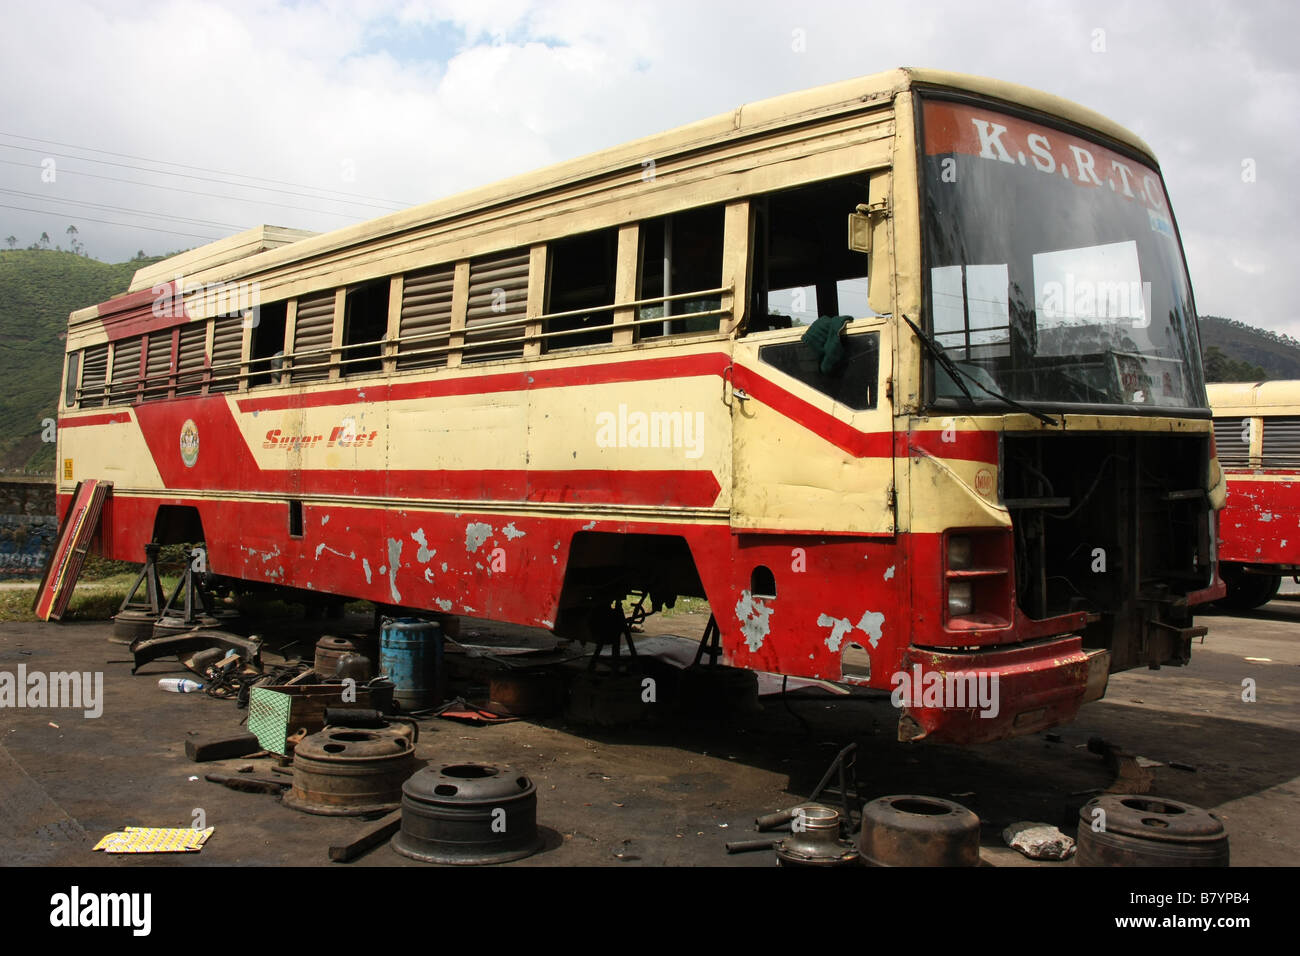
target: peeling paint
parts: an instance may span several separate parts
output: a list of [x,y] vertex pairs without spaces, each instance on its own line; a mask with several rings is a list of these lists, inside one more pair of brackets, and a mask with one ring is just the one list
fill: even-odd
[[882,627],[885,619],[883,613],[866,611],[856,626],[868,635],[873,649],[877,648],[882,636]]
[[448,570],[448,563],[444,561],[441,565],[442,570],[445,574]]
[[400,603],[402,597],[396,586],[395,580],[400,564],[400,560],[403,544],[402,540],[389,538],[388,543],[390,594],[395,603]]
[[327,513],[320,518],[320,523],[323,527],[330,519],[330,517]]
[[470,522],[466,527],[465,547],[467,552],[474,553],[493,535],[493,528],[487,523]]
[[433,573],[431,568],[426,568],[424,571],[424,578],[426,582],[431,584],[434,583]]
[[582,526],[582,530],[590,530],[595,527],[597,522],[593,520]]
[[371,568],[366,558],[362,558],[362,566],[366,581],[367,584],[371,583],[372,579],[372,575]]
[[428,548],[424,529],[421,528],[411,533],[411,538],[420,545],[416,557],[419,563],[427,563],[436,554],[436,550],[431,550]]
[[852,623],[846,618],[836,618],[822,612],[817,619],[817,626],[822,627],[831,627],[831,633],[825,639],[826,646],[833,652],[838,652],[844,638],[853,628]]
[[886,570],[883,575],[883,579],[887,581],[893,579],[895,575],[896,566],[891,564]]
[[435,599],[434,603],[442,610],[445,612],[450,612],[453,606],[451,600],[439,599]]
[[256,548],[250,547],[245,548],[250,557],[259,556],[264,564],[274,559],[280,555],[278,546],[273,546],[273,550],[268,552],[258,551]]
[[477,609],[474,608],[467,605],[462,605],[464,612],[471,614],[477,613]]
[[759,650],[770,630],[769,620],[774,609],[766,606],[761,598],[756,599],[749,590],[744,590],[734,609],[749,649],[753,653]]
[[526,532],[517,529],[512,521],[504,527],[503,532],[508,540],[513,540],[517,538],[525,536]]
[[318,560],[324,551],[328,551],[334,554],[354,561],[356,557],[355,551],[345,554],[327,546],[326,544],[322,543],[316,548],[315,555],[315,559]]

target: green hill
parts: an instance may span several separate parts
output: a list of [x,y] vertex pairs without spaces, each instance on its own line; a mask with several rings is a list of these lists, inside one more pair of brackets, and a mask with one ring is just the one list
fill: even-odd
[[0,420],[7,424],[0,436],[0,468],[54,470],[54,444],[41,442],[42,420],[55,417],[69,312],[99,303],[125,291],[136,269],[159,259],[137,259],[129,262],[109,264],[67,252],[48,250],[0,250]]
[[[1250,381],[1300,379],[1300,342],[1290,336],[1260,329],[1232,319],[1214,316],[1201,316],[1200,321],[1200,337],[1206,360],[1208,381]],[[1214,360],[1220,357],[1224,360],[1221,365]]]

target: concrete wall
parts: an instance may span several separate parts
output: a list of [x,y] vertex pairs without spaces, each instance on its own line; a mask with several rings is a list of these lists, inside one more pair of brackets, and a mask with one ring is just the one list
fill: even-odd
[[55,540],[58,525],[55,516],[55,487],[52,479],[28,478],[16,479],[0,478],[0,578],[19,577],[39,577]]

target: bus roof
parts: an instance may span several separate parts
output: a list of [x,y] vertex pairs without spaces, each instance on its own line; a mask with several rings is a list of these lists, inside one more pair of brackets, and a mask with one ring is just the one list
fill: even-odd
[[1300,380],[1282,380],[1258,383],[1215,383],[1207,385],[1207,393],[1211,407],[1215,415],[1238,413],[1247,415],[1253,411],[1267,411],[1271,414],[1300,414]]
[[[918,85],[964,91],[1056,116],[1128,146],[1156,164],[1151,150],[1139,137],[1106,117],[1068,100],[1013,83],[950,72],[912,68],[901,68],[742,105],[733,111],[449,197],[319,235],[276,227],[260,227],[156,263],[136,271],[129,292],[137,292],[184,274],[199,280],[224,280],[279,267],[387,235],[401,233],[443,220],[514,202],[530,195],[559,190],[583,181],[633,171],[640,176],[645,159],[660,160],[732,138],[738,138],[862,108],[863,102],[892,100],[895,95]],[[268,231],[275,231],[286,241],[258,244]]]

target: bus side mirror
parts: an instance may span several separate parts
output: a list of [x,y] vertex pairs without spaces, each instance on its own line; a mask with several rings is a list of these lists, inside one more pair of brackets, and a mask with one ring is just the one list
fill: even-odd
[[864,204],[859,204],[856,211],[848,215],[848,246],[850,250],[869,255],[871,251],[871,218],[868,212],[868,207]]

